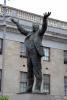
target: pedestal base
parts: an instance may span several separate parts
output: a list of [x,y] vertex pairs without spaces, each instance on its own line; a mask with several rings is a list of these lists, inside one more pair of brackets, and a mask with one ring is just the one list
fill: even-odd
[[28,93],[24,94],[20,94],[13,96],[9,96],[9,100],[56,100],[54,97],[54,96],[42,94],[31,94]]

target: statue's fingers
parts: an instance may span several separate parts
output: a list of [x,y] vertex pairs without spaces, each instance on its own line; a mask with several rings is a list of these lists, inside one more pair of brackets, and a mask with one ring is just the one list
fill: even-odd
[[49,16],[51,13],[52,12],[49,12]]

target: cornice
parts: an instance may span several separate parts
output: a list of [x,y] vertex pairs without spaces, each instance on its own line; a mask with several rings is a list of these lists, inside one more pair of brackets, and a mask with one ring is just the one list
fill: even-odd
[[[46,33],[47,33],[49,34],[45,34],[44,38],[45,40],[45,38],[48,39],[55,41],[58,41],[63,43],[67,43],[67,22],[62,21],[50,18],[48,20],[48,27]],[[6,6],[8,7],[6,7],[7,11],[6,16],[12,17],[16,18],[20,20],[25,20],[26,21],[31,22],[34,23],[32,22],[39,23],[41,25],[42,24],[42,20],[43,16],[28,12],[14,8]],[[6,31],[8,32],[15,33],[19,33],[15,25],[13,24],[7,19],[6,24]],[[5,6],[1,5],[0,6],[0,31],[3,31],[3,7]],[[32,28],[30,27],[25,25],[24,27],[26,27],[30,29]]]
[[[42,20],[43,16],[36,14],[25,11],[14,8],[7,6],[6,7],[7,11],[6,15],[13,17],[16,17],[17,18],[26,20],[34,22],[41,24],[42,24]],[[67,22],[62,21],[55,19],[49,18],[48,21],[48,26],[50,26],[62,29],[67,30]],[[0,15],[3,15],[3,7],[5,6],[1,5],[0,6]]]
[[44,35],[43,39],[49,40],[62,43],[67,44],[67,38],[56,37],[48,35]]

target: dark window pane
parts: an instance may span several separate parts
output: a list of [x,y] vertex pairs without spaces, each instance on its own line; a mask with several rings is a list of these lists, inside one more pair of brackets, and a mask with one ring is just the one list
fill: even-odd
[[64,80],[64,92],[66,96],[67,94],[67,77],[65,75]]
[[20,45],[20,57],[26,57],[26,48],[23,42],[21,42]]
[[0,81],[0,92],[1,90],[1,79]]
[[3,39],[0,38],[0,54],[2,54],[3,44]]
[[67,64],[67,50],[64,50],[64,64]]
[[27,73],[24,72],[20,72],[20,78],[21,82],[27,82]]
[[27,82],[24,82],[20,83],[20,92],[25,92],[27,87]]
[[2,74],[2,70],[0,68],[0,92],[1,90],[1,86]]

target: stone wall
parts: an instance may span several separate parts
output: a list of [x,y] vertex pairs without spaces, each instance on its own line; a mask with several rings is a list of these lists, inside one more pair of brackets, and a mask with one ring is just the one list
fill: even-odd
[[[4,73],[4,82],[3,91],[5,95],[13,95],[19,92],[20,88],[19,89],[20,81],[20,71],[22,71],[26,72],[27,70],[26,58],[20,57],[20,43],[16,41],[14,41],[6,40],[5,57],[5,66],[4,70],[5,68]],[[50,94],[52,95],[59,96],[63,96],[64,94],[64,80],[65,70],[65,66],[63,61],[64,61],[63,55],[63,51],[62,49],[50,48],[50,60],[49,62],[42,60],[42,73],[45,74],[50,74]],[[2,56],[2,54],[0,58],[1,60]],[[25,66],[25,67],[23,66],[24,64]]]

